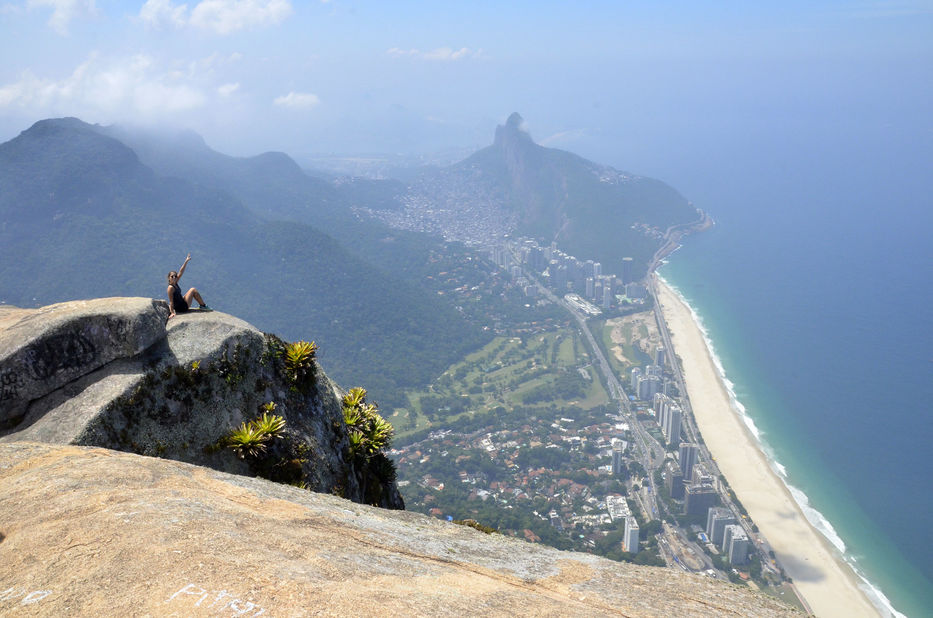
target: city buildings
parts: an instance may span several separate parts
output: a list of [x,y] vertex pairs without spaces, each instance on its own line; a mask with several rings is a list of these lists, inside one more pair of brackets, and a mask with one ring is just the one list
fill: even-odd
[[681,443],[679,450],[679,463],[685,479],[692,479],[692,471],[697,459],[698,448],[696,444],[688,443]]
[[622,475],[625,464],[623,454],[624,444],[621,440],[613,439],[612,442],[612,461],[611,468],[613,476],[618,476]]
[[706,533],[711,543],[717,546],[721,546],[724,536],[724,530],[726,526],[737,523],[734,513],[730,509],[723,507],[714,507],[709,510],[707,520]]
[[623,546],[623,550],[630,553],[638,553],[639,549],[639,527],[634,517],[630,516],[625,518],[625,526]]
[[749,539],[741,526],[737,524],[726,525],[724,529],[722,549],[729,562],[734,565],[746,564],[748,560]]
[[[543,284],[560,295],[572,292],[604,309],[611,309],[617,291],[621,291],[622,281],[612,274],[603,274],[602,264],[591,259],[583,261],[558,249],[554,242],[547,248],[539,246],[537,241],[529,239],[506,239],[500,241],[489,249],[491,259],[494,263],[508,272],[521,287],[525,288],[525,268],[537,275],[541,275]],[[526,297],[535,294],[526,288]]]
[[692,484],[685,487],[684,508],[685,515],[691,516],[702,515],[706,514],[711,507],[715,506],[718,500],[718,493],[712,485],[706,484]]
[[679,499],[683,499],[685,491],[684,480],[683,474],[678,464],[672,461],[668,461],[665,470],[666,475],[665,480],[665,484],[672,498]]
[[624,257],[622,261],[622,281],[623,285],[633,282],[634,259],[630,257]]

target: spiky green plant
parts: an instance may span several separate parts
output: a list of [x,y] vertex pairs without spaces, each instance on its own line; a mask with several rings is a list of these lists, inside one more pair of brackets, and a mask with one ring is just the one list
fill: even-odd
[[351,457],[355,458],[361,453],[365,451],[364,435],[358,431],[351,431],[348,435]]
[[285,426],[286,422],[283,417],[276,415],[271,415],[267,413],[263,413],[261,417],[253,420],[250,424],[255,430],[271,438],[278,438]]
[[271,401],[267,403],[262,405],[262,409],[269,413],[270,413],[274,412],[277,407],[277,404],[273,401]]
[[314,360],[317,348],[315,342],[298,341],[287,345],[285,349],[285,364],[288,378],[295,386],[301,386],[305,384],[308,378],[313,377],[314,369]]
[[252,423],[248,424],[244,422],[239,428],[232,431],[227,437],[227,443],[229,447],[233,449],[239,458],[254,457],[265,451],[266,443],[269,438],[269,434],[263,432]]
[[283,417],[264,412],[262,416],[252,420],[248,423],[244,422],[239,428],[232,431],[226,436],[226,445],[234,450],[241,459],[256,457],[265,451],[267,442],[271,439],[280,437],[285,427],[286,422]]
[[363,417],[359,407],[343,405],[343,415],[345,423],[350,430],[354,429],[363,421]]
[[365,401],[366,390],[357,386],[346,393],[343,399],[343,416],[347,426],[351,457],[367,460],[376,454],[388,448],[394,431],[393,426],[378,414],[376,405]]
[[359,407],[364,403],[367,392],[363,387],[354,387],[345,394],[343,398],[343,405],[346,407]]
[[387,449],[394,433],[394,427],[379,415],[372,411],[365,429],[365,436],[370,456]]

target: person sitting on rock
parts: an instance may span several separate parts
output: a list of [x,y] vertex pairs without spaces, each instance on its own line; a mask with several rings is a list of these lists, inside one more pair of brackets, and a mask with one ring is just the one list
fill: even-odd
[[200,294],[196,288],[192,287],[183,296],[177,283],[184,273],[187,265],[191,258],[189,252],[183,264],[178,271],[172,271],[168,273],[167,277],[169,285],[167,291],[169,302],[170,313],[168,317],[170,319],[179,313],[183,313],[187,312],[193,299],[199,303],[199,309],[203,311],[210,311],[210,309],[204,302]]

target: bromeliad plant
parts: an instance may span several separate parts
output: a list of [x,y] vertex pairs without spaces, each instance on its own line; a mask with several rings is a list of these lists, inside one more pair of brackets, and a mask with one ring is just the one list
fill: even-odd
[[287,376],[292,385],[301,389],[309,385],[314,377],[314,363],[317,347],[314,342],[299,341],[286,345],[285,350],[285,365]]
[[348,431],[350,459],[356,464],[356,472],[363,501],[369,504],[379,505],[385,498],[390,486],[396,479],[395,465],[384,453],[389,447],[394,431],[393,427],[378,414],[376,405],[366,402],[366,390],[358,387],[350,390],[343,398],[343,415]]
[[[227,446],[233,449],[239,458],[255,458],[265,452],[267,443],[272,439],[280,437],[285,427],[286,422],[283,417],[265,412],[261,416],[247,423],[243,422],[239,428],[232,431],[226,437]],[[274,403],[270,402],[271,406],[267,404],[263,407],[268,410],[274,409]]]
[[394,431],[393,426],[378,414],[376,405],[365,402],[366,390],[359,386],[350,390],[343,398],[343,413],[349,436],[351,457],[365,462],[389,447]]

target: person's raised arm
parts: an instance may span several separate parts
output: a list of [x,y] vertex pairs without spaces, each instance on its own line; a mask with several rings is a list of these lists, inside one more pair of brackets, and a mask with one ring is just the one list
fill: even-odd
[[189,262],[191,258],[190,253],[188,253],[185,260],[183,264],[180,268],[177,275],[176,282],[181,278],[184,272],[188,262]]

